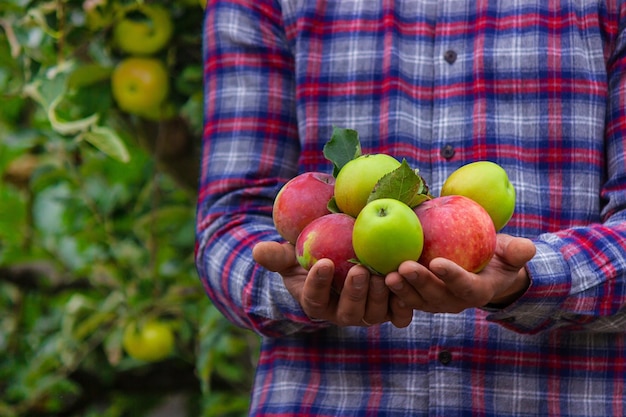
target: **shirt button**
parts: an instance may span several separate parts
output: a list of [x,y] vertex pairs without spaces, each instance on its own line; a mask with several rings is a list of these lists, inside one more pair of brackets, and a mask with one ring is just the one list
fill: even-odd
[[445,144],[440,150],[440,155],[445,159],[450,159],[454,156],[455,152],[454,147],[449,144]]
[[442,350],[438,355],[438,359],[440,363],[444,365],[448,365],[452,360],[452,355],[449,351],[445,350]]
[[457,53],[453,50],[449,50],[444,53],[444,59],[447,63],[451,65],[456,61],[457,57]]

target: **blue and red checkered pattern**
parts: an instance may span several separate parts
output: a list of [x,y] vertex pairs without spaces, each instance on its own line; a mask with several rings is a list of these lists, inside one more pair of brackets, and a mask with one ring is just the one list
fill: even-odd
[[[204,36],[205,122],[197,224],[197,265],[209,299],[232,321],[264,336],[250,411],[252,416],[582,416],[626,416],[626,32],[626,6],[620,1],[542,0],[208,0]],[[388,324],[366,328],[340,328],[308,320],[278,277],[252,262],[251,249],[259,241],[280,239],[271,222],[272,201],[282,184],[301,171],[332,171],[321,151],[334,126],[357,129],[366,153],[386,152],[418,168],[435,195],[451,171],[470,161],[491,160],[506,168],[517,191],[516,213],[504,232],[534,239],[538,253],[527,267],[533,284],[517,302],[503,310],[471,309],[457,315],[415,313],[411,326],[400,330]]]

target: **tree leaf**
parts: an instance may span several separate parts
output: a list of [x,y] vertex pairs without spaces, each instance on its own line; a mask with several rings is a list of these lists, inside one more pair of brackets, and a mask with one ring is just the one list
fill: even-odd
[[336,177],[341,168],[349,161],[361,155],[361,147],[357,130],[334,127],[331,139],[324,145],[323,153],[326,158],[333,163],[334,167],[333,174]]
[[48,118],[54,130],[64,135],[68,135],[84,131],[98,122],[99,116],[97,113],[78,120],[65,121],[58,117],[57,112],[57,107],[63,100],[64,96],[60,95],[51,102],[47,112]]
[[428,192],[428,188],[425,182],[418,172],[410,167],[406,160],[403,160],[401,166],[383,177],[378,182],[369,197],[367,202],[382,198],[392,198],[400,201],[408,205],[412,208],[431,198]]
[[75,68],[67,78],[67,84],[70,89],[75,89],[92,85],[92,84],[106,80],[111,76],[112,69],[98,64],[85,64]]
[[[63,135],[70,135],[85,132],[95,125],[99,120],[99,113],[95,112],[76,119],[74,114],[68,118],[67,106],[71,105],[72,109],[82,108],[81,103],[72,99],[76,93],[75,89],[68,89],[68,80],[76,67],[75,61],[68,61],[64,63],[50,68],[37,76],[35,80],[25,86],[23,90],[25,96],[29,97],[41,105],[44,109],[52,127],[55,131]],[[87,72],[95,77],[96,71],[87,69]],[[82,101],[90,104],[95,100],[84,100]]]
[[122,140],[115,131],[107,127],[97,126],[93,126],[89,132],[85,132],[83,138],[92,145],[111,157],[124,163],[130,162],[130,155],[126,146]]

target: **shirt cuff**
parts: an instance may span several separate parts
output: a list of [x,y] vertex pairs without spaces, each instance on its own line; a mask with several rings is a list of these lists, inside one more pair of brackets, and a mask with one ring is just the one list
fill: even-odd
[[516,332],[535,334],[553,327],[559,321],[559,309],[570,292],[571,284],[569,267],[560,252],[556,250],[546,242],[539,241],[535,242],[537,250],[536,255],[526,266],[531,283],[528,289],[518,300],[502,309],[494,308],[488,306],[482,309],[490,313],[487,317],[488,321],[497,323]]
[[[263,270],[261,273],[269,286],[247,287],[244,291],[243,302],[245,311],[249,314],[254,330],[259,334],[272,337],[279,337],[301,332],[313,332],[327,327],[331,324],[325,320],[312,319],[306,315],[297,301],[284,286],[281,276],[277,273]],[[249,293],[255,289],[257,293]],[[260,271],[263,267],[257,266]]]

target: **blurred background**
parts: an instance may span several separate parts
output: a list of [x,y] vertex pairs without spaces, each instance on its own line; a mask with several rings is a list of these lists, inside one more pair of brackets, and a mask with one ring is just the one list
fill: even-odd
[[198,279],[193,261],[196,188],[202,121],[202,44],[203,0],[1,0],[0,11],[0,417],[63,416],[136,417],[245,416],[259,341],[253,334],[231,326],[209,302]]

